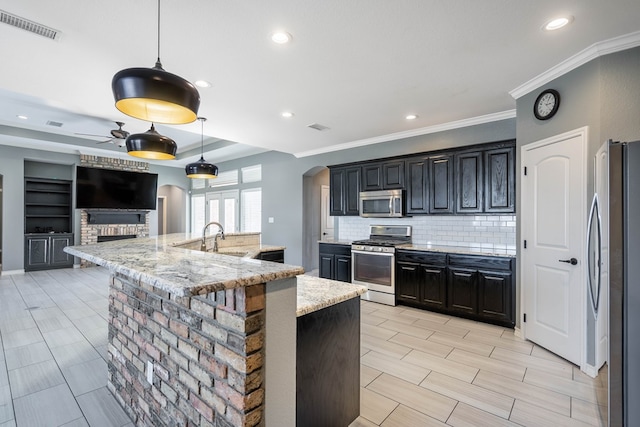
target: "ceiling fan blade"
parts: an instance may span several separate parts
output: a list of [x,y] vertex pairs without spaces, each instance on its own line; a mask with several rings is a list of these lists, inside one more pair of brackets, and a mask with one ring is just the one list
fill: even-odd
[[102,135],[91,134],[79,133],[75,133],[75,135],[88,136],[104,138],[111,138],[110,136]]
[[95,143],[97,144],[112,143],[114,140],[114,138],[111,138],[104,141],[100,141]]

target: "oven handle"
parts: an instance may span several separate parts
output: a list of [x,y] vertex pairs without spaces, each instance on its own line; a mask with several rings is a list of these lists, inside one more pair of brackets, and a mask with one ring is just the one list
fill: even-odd
[[354,254],[374,255],[381,256],[394,257],[395,253],[378,252],[362,251],[356,250],[352,250],[351,253]]

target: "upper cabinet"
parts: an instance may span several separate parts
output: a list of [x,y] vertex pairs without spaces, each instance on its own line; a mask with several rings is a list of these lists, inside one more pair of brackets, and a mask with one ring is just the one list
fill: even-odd
[[404,172],[405,162],[403,158],[399,160],[393,160],[385,162],[368,163],[362,164],[362,184],[361,191],[375,191],[379,190],[404,189]]
[[510,213],[515,212],[515,146],[491,149],[484,152],[485,172],[485,212],[490,213]]
[[460,153],[455,155],[456,169],[456,213],[478,213],[483,212],[484,205],[483,200],[484,193],[483,176],[483,153],[479,151]]
[[359,214],[358,201],[360,186],[360,181],[361,167],[352,165],[341,167],[330,167],[330,216],[356,216]]
[[405,211],[407,215],[438,214],[498,214],[515,212],[515,140],[464,147],[460,149],[423,153],[399,158],[392,158],[357,164],[330,166],[331,194],[331,215],[358,215],[358,199],[360,191],[372,191],[392,189],[405,189]]
[[453,171],[454,167],[453,162],[453,155],[443,154],[444,155],[434,156],[429,158],[429,213],[433,214],[454,213],[454,186],[453,182],[454,176]]

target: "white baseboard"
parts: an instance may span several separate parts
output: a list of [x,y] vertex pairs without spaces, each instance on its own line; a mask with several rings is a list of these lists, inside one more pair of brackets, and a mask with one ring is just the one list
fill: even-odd
[[75,269],[77,268],[81,268],[81,264],[77,263],[79,264],[73,264],[73,268]]
[[519,327],[515,327],[514,330],[514,336],[518,337],[519,338],[523,338],[522,332],[520,328]]
[[598,371],[594,366],[588,364],[584,364],[586,365],[581,366],[581,371],[592,378],[596,378]]
[[0,275],[6,276],[10,275],[25,274],[25,270],[24,269],[20,269],[18,270],[10,270],[2,271]]

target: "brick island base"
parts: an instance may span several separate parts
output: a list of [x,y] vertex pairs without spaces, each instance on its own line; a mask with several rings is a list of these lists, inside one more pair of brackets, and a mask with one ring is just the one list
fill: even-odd
[[[108,387],[137,426],[214,426],[218,427],[268,425],[295,426],[296,278],[291,278],[216,292],[201,296],[181,297],[117,273],[110,278],[109,312]],[[268,357],[267,341],[272,352],[278,356]],[[269,357],[269,370],[264,368]],[[272,392],[267,394],[266,383]]]

